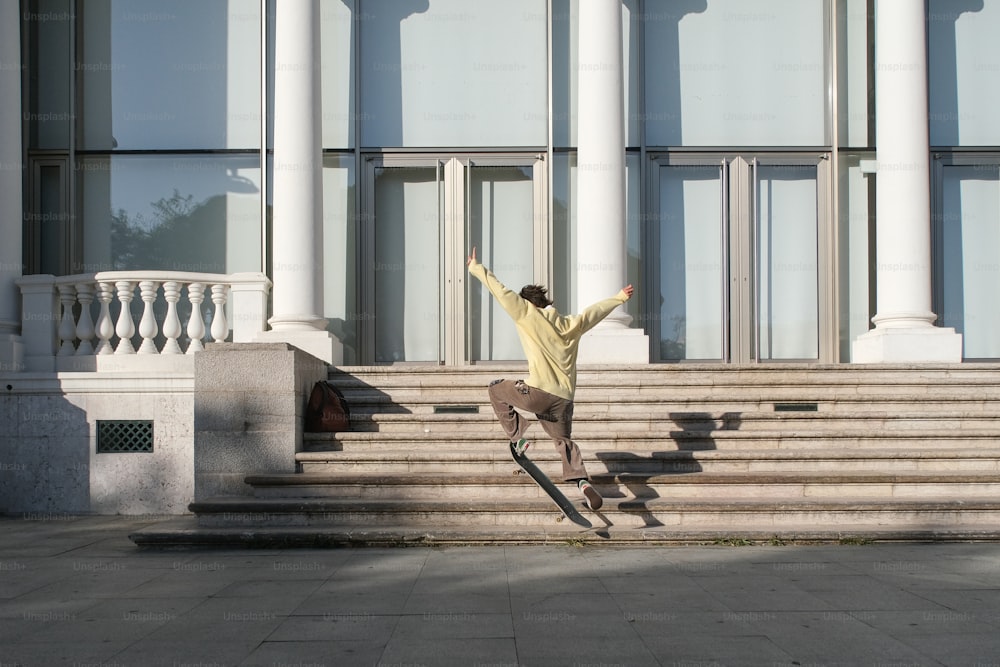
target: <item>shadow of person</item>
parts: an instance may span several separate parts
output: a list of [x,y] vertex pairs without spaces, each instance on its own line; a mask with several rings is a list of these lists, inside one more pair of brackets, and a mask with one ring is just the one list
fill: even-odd
[[[605,486],[615,485],[616,491],[606,493],[605,498],[621,498],[619,510],[640,517],[645,527],[664,526],[649,506],[649,501],[663,498],[656,486],[671,483],[668,477],[703,472],[702,464],[697,459],[696,452],[717,449],[715,434],[720,431],[738,430],[741,425],[741,412],[728,412],[718,415],[706,412],[672,412],[667,416],[680,430],[669,430],[669,438],[676,443],[676,450],[651,451],[647,454],[617,451],[596,452],[595,456],[611,471]],[[613,525],[604,515],[598,515],[608,526]]]

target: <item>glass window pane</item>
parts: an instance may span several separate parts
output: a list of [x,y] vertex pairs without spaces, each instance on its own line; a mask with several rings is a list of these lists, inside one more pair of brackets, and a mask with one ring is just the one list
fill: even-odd
[[328,329],[342,341],[344,346],[345,364],[358,364],[358,324],[364,317],[358,310],[357,297],[357,262],[356,258],[357,238],[354,217],[356,192],[353,157],[329,155],[324,157],[323,184],[324,188],[323,209],[324,221],[323,234],[324,316],[328,321]]
[[416,3],[405,0],[379,0],[361,2],[361,115],[363,122],[362,143],[366,146],[539,146],[547,143],[547,109],[546,0],[507,0],[501,3],[450,0]]
[[[625,155],[626,213],[626,284],[631,284],[639,290],[643,284],[643,238],[644,228],[641,201],[640,170],[640,156],[634,152]],[[624,311],[633,318],[632,328],[645,328],[642,320],[643,298],[631,298],[623,307]]]
[[72,26],[72,3],[68,0],[37,0],[30,4],[31,10],[24,13],[30,32],[32,84],[29,88],[29,147],[43,149],[68,149],[71,120],[70,97],[72,62],[70,51],[70,33]]
[[552,241],[551,258],[554,283],[550,288],[550,295],[560,312],[569,312],[576,302],[575,277],[573,269],[576,265],[576,213],[577,163],[575,153],[561,153],[553,155],[552,182]]
[[970,359],[988,359],[1000,357],[1000,311],[997,307],[997,294],[1000,289],[1000,263],[997,258],[1000,247],[1000,167],[994,165],[944,166],[942,189],[942,209],[939,215],[939,272],[943,297],[938,321],[941,326],[954,328],[963,338],[963,357]]
[[440,252],[439,219],[440,186],[435,167],[394,168],[376,169],[375,184],[375,250],[374,265],[376,362],[412,361],[437,361],[441,359],[440,346],[441,314],[440,299]]
[[323,148],[354,148],[354,142],[354,29],[354,0],[326,0],[321,5],[322,93],[323,125]]
[[259,161],[256,157],[148,156],[87,157],[77,164],[77,177],[83,226],[83,272],[126,269],[150,269],[226,273],[261,270],[260,189]]
[[869,33],[873,34],[873,17],[868,14],[868,0],[841,0],[837,5],[839,42],[837,50],[839,80],[838,97],[838,118],[841,145],[855,147],[869,147],[869,98],[873,97],[872,64],[870,60],[870,45]]
[[81,104],[83,117],[82,148],[98,150],[127,149],[257,148],[260,144],[260,4],[258,0],[208,0],[165,4],[159,0],[93,0],[79,4],[82,14],[82,62],[78,65],[82,78]]
[[37,216],[30,221],[38,225],[39,259],[38,273],[60,275],[65,273],[64,255],[66,247],[68,215],[65,210],[64,201],[65,186],[61,166],[45,165],[38,168],[38,207]]
[[660,263],[659,306],[658,318],[660,331],[659,360],[715,360],[724,358],[725,293],[724,238],[721,207],[722,179],[721,167],[716,166],[677,166],[661,168],[659,181],[660,227],[659,259]]
[[699,2],[656,2],[647,4],[645,16],[645,114],[648,145],[672,146],[767,145],[781,146],[826,145],[826,89],[824,0],[703,0]]
[[814,166],[759,166],[756,193],[756,241],[758,352],[760,359],[814,359],[818,357],[818,304],[817,171]]
[[[534,193],[533,170],[529,167],[503,166],[472,166],[469,171],[470,187],[470,245],[478,247],[481,261],[510,289],[516,292],[525,285],[539,282],[534,275]],[[474,360],[521,360],[525,358],[515,326],[506,313],[485,288],[480,289],[474,286],[471,292],[468,314],[470,358]]]
[[996,110],[1000,100],[1000,49],[996,37],[1000,28],[1000,2],[958,2],[954,0],[928,0],[929,119],[931,144],[941,146],[1000,145],[1000,127],[996,122]]

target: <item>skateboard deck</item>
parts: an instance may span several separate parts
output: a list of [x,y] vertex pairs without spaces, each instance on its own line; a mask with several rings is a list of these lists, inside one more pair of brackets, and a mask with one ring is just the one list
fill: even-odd
[[513,442],[509,445],[511,455],[513,459],[523,471],[527,473],[546,493],[568,519],[574,523],[583,527],[589,528],[593,527],[590,521],[581,515],[574,505],[536,465],[526,455],[519,455],[515,452]]

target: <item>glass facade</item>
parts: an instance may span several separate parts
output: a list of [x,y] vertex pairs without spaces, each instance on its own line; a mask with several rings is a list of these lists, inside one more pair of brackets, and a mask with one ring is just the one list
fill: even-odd
[[[622,96],[626,158],[627,279],[640,289],[627,311],[650,336],[652,361],[851,361],[851,342],[870,328],[875,296],[875,10],[871,0],[623,0],[622,5]],[[319,1],[323,170],[324,313],[351,363],[447,362],[456,340],[466,361],[518,360],[520,347],[480,292],[455,300],[463,253],[474,243],[509,284],[547,283],[560,310],[578,310],[575,275],[579,217],[576,182],[580,0],[323,0]],[[62,274],[124,268],[229,272],[267,270],[270,196],[276,0],[21,0],[25,39],[26,255],[29,271]],[[998,125],[994,120],[1000,77],[1000,51],[992,47],[1000,19],[1000,2],[927,1],[929,128],[932,153],[934,304],[940,323],[964,334],[966,359],[1000,359],[1000,339],[989,300],[998,283]],[[463,330],[446,319],[459,316],[471,323]]]

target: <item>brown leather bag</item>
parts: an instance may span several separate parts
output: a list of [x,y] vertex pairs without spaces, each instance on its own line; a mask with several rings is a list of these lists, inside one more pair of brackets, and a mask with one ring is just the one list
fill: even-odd
[[306,432],[339,432],[349,430],[350,417],[348,408],[343,396],[339,390],[327,381],[318,381],[313,387],[306,407],[304,428]]

